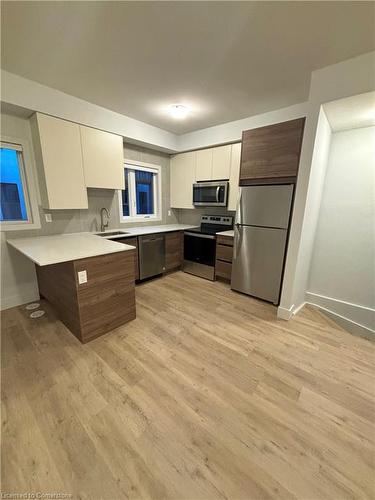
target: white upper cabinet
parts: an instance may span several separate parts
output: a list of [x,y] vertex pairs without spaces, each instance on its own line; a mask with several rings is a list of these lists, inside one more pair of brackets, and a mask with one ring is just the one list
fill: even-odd
[[239,174],[240,170],[241,148],[241,143],[236,143],[231,146],[230,176],[229,187],[228,210],[236,211],[239,188]]
[[224,180],[229,179],[230,175],[231,161],[231,145],[224,146],[216,147],[196,151],[196,173],[195,178],[197,182],[202,181]]
[[213,150],[212,148],[207,149],[196,151],[196,168],[195,179],[197,182],[202,181],[207,181],[212,179]]
[[83,166],[86,186],[92,188],[120,189],[124,189],[124,168],[123,145],[123,139],[121,136],[84,126],[80,126],[82,149]]
[[211,180],[224,180],[230,178],[231,166],[231,152],[232,146],[230,145],[223,146],[212,148],[212,169]]
[[37,166],[42,203],[43,208],[52,209],[88,209],[88,202],[83,169],[80,133],[78,124],[59,119],[36,112],[31,119],[32,132]]
[[193,195],[192,188],[195,181],[196,159],[196,152],[189,152],[176,155],[171,158],[170,165],[170,204],[172,208],[180,208],[191,209],[193,208],[192,199]]

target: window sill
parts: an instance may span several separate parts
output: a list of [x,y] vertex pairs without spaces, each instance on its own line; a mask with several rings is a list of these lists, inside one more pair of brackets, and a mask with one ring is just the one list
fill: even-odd
[[120,218],[120,224],[124,225],[125,224],[132,223],[132,224],[136,222],[140,224],[142,224],[150,222],[162,222],[162,219],[159,217],[150,217],[146,218],[142,217],[128,217],[124,218]]
[[9,223],[1,220],[0,225],[0,231],[2,232],[11,231],[15,231],[32,230],[39,229],[42,227],[41,226],[40,222],[11,222]]

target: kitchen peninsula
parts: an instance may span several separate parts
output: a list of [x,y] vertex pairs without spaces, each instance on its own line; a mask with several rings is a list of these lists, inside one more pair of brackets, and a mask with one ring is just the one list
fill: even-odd
[[135,297],[135,276],[134,268],[135,250],[133,246],[113,241],[88,233],[80,233],[26,238],[8,239],[8,243],[35,263],[40,295],[45,298],[52,304],[60,319],[81,342],[85,343],[119,326],[136,318]]

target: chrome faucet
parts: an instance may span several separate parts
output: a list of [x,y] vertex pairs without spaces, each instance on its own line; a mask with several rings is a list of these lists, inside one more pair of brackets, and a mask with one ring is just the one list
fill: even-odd
[[[100,211],[101,221],[101,232],[104,232],[105,230],[108,226],[110,217],[110,213],[107,209],[103,207]],[[105,224],[104,221],[104,214],[105,214],[107,219]]]

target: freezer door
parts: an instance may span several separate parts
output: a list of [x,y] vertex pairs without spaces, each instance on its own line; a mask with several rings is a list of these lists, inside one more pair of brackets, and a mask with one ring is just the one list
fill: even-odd
[[293,193],[293,185],[287,185],[257,186],[240,187],[240,191],[235,223],[243,225],[249,225],[282,228],[286,229],[288,225]]
[[231,283],[231,289],[238,291],[278,304],[280,291],[287,234],[287,231],[283,229],[275,229],[246,226],[235,226],[235,234]]

